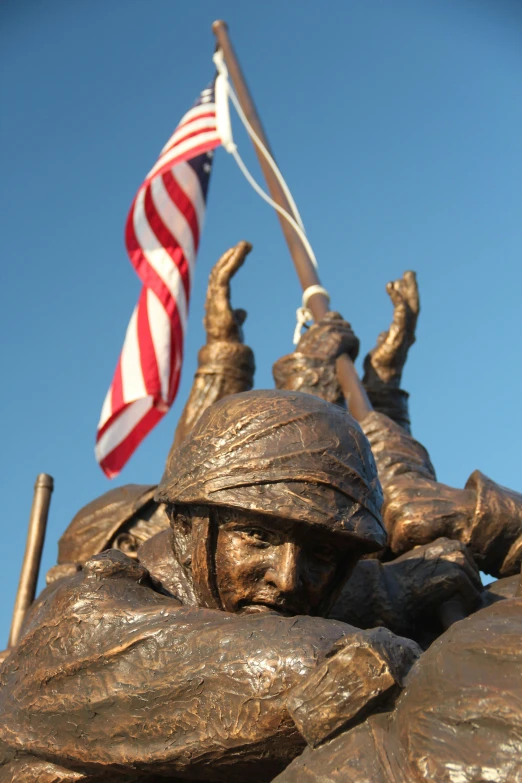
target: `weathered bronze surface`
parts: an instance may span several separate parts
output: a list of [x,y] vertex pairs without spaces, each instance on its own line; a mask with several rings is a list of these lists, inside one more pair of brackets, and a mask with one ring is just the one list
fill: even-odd
[[365,722],[317,748],[310,747],[275,780],[279,783],[364,783],[479,782],[519,783],[522,776],[522,598],[512,598],[497,603],[454,625],[423,654],[411,671],[405,690],[392,711],[370,717]]
[[[384,783],[522,781],[522,609],[519,571],[522,554],[522,497],[475,472],[462,491],[438,483],[427,452],[409,433],[407,395],[399,384],[419,312],[417,284],[412,272],[387,287],[395,308],[392,325],[365,360],[365,384],[375,409],[359,426],[342,407],[334,362],[344,351],[355,357],[359,340],[335,312],[305,333],[295,353],[278,361],[273,369],[278,390],[250,392],[255,364],[251,350],[241,342],[245,313],[230,307],[230,281],[251,248],[242,242],[222,257],[210,277],[205,320],[207,341],[159,488],[133,485],[113,490],[78,513],[60,541],[58,564],[48,573],[48,586],[27,613],[21,639],[0,668],[0,782],[47,783],[183,780],[228,781],[348,781]],[[477,567],[504,578],[483,590]]]
[[230,281],[243,264],[252,247],[249,243],[242,241],[225,253],[218,261],[211,272],[206,296],[204,325],[207,339],[206,344],[198,354],[199,366],[195,376],[193,386],[177,427],[173,446],[178,445],[210,404],[228,395],[252,389],[255,366],[253,351],[243,343],[243,332],[242,327],[247,315],[246,311],[240,308],[233,309],[230,302]]
[[[20,644],[2,668],[0,711],[7,720],[0,728],[6,760],[14,770],[26,754],[91,777],[104,765],[111,774],[131,780],[137,766],[141,775],[174,773],[214,780],[270,780],[305,744],[286,706],[286,691],[303,680],[328,653],[346,673],[348,688],[361,683],[356,712],[343,703],[320,732],[348,723],[367,706],[385,702],[420,652],[414,643],[387,632],[374,641],[375,632],[356,631],[362,645],[377,651],[365,661],[344,651],[355,632],[349,625],[317,616],[326,613],[361,553],[383,547],[385,536],[380,520],[381,495],[372,454],[359,427],[345,411],[314,396],[291,392],[261,391],[232,396],[208,408],[180,447],[172,452],[158,493],[172,521],[173,538],[160,533],[163,562],[171,558],[170,581],[163,585],[152,555],[136,562],[114,549],[90,559],[78,574],[54,582],[29,613]],[[376,676],[380,660],[390,661],[390,675]],[[334,692],[337,676],[328,678]]]

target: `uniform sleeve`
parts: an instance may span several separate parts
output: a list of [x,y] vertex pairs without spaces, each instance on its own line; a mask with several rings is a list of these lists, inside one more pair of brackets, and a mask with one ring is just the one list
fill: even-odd
[[384,494],[383,517],[388,534],[390,550],[397,555],[441,537],[455,538],[469,547],[480,570],[499,578],[519,573],[522,560],[522,494],[497,484],[477,470],[471,475],[463,491],[438,482],[427,451],[402,428],[382,414],[372,412],[362,423],[362,427],[371,444]]
[[89,776],[101,768],[126,781],[131,770],[193,778],[211,780],[246,780],[255,766],[256,778],[270,780],[298,753],[304,742],[286,708],[286,691],[309,673],[339,639],[351,631],[350,626],[335,621],[308,617],[287,618],[274,615],[237,616],[216,611],[180,606],[179,602],[154,590],[144,566],[111,550],[88,561],[83,572],[59,584],[37,607],[16,650],[9,655],[0,671],[0,746],[4,747],[4,764],[24,753]]
[[416,477],[436,482],[436,475],[427,450],[402,427],[393,421],[386,415],[375,411],[369,414],[360,425],[369,441],[376,461],[380,480],[385,490],[398,477],[410,474]]
[[373,716],[358,726],[316,749],[308,747],[273,783],[424,783],[428,781],[458,781],[464,783],[479,781],[519,781],[522,773],[522,597],[499,602],[454,625],[423,654],[410,673],[406,688],[393,711]]
[[190,431],[203,413],[210,405],[229,395],[251,390],[253,386],[255,367],[254,355],[250,347],[239,342],[223,341],[216,341],[202,347],[198,355],[198,366],[188,400],[181,415],[176,431],[172,448],[177,447]]
[[409,413],[409,393],[403,389],[384,383],[371,383],[363,381],[363,385],[366,391],[371,404],[375,411],[385,415],[402,428],[409,434],[411,431],[411,425]]
[[400,426],[383,414],[372,411],[362,422],[361,426],[370,443],[376,462],[380,481],[383,489],[384,503],[382,511],[383,519],[387,531],[389,550],[396,555],[406,552],[416,545],[428,543],[438,537],[451,534],[437,525],[434,515],[439,508],[444,515],[448,509],[443,510],[441,505],[443,485],[437,483],[435,471],[425,448]]
[[504,487],[494,482],[479,471],[475,471],[468,480],[466,487],[476,493],[477,501],[466,542],[470,547],[481,570],[499,578],[519,574],[522,561],[522,494]]

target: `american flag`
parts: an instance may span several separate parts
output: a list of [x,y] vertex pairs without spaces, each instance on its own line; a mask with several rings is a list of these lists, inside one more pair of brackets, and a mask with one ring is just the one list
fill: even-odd
[[117,475],[139,444],[168,410],[175,398],[179,384],[190,293],[196,256],[205,213],[207,191],[212,165],[213,149],[221,144],[217,131],[213,82],[201,94],[192,108],[185,114],[138,191],[131,207],[126,224],[125,241],[129,257],[143,285],[139,299],[128,326],[123,347],[110,388],[104,402],[97,432],[95,455],[104,473],[111,478]]

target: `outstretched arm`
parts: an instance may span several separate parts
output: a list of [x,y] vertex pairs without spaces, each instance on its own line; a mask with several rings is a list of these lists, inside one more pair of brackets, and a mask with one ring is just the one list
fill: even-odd
[[254,357],[251,349],[243,343],[242,326],[246,318],[246,312],[241,309],[233,309],[231,305],[230,281],[241,267],[251,249],[251,244],[241,241],[222,256],[211,271],[207,292],[204,323],[207,337],[206,345],[200,350],[198,357],[198,367],[190,394],[177,426],[173,446],[177,446],[189,432],[206,408],[227,395],[252,389],[255,368]]
[[384,493],[383,518],[388,535],[388,544],[395,556],[409,551],[417,546],[427,544],[441,537],[455,539],[467,545],[480,569],[497,577],[505,577],[519,573],[522,560],[522,494],[501,486],[477,471],[471,475],[464,489],[459,489],[437,482],[427,451],[402,428],[380,413],[372,412],[362,423],[362,428],[371,445]]

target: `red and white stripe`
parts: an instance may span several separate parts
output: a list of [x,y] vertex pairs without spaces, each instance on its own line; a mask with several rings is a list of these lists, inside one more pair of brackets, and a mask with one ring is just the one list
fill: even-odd
[[125,240],[130,259],[143,284],[139,300],[131,318],[113,380],[103,405],[97,432],[95,455],[102,469],[109,478],[116,476],[142,440],[169,409],[177,393],[183,356],[183,347],[195,261],[205,214],[206,193],[211,167],[211,151],[221,143],[217,132],[213,86],[203,91],[195,105],[182,119],[137,193],[127,219]]

